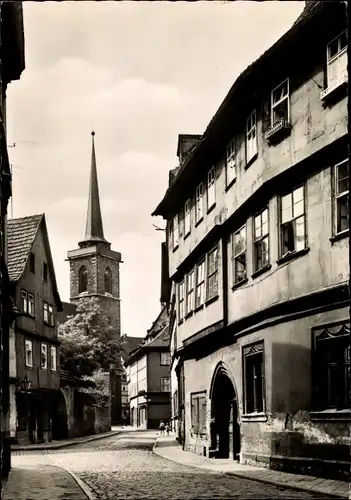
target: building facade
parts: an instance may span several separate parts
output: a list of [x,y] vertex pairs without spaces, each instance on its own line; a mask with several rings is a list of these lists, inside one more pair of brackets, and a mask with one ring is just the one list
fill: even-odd
[[122,416],[121,423],[128,425],[131,423],[130,418],[130,410],[128,390],[128,373],[126,368],[124,364],[128,359],[132,351],[136,349],[145,338],[139,337],[133,337],[124,335],[121,337],[122,345],[121,362],[123,371],[121,377],[121,398]]
[[11,436],[18,444],[24,444],[48,441],[52,440],[52,427],[55,420],[55,405],[59,395],[60,383],[59,344],[57,333],[57,313],[62,307],[57,287],[44,214],[8,220],[8,266],[12,289],[12,295],[16,308],[16,319],[10,330],[10,428]]
[[130,409],[130,423],[132,426],[150,429],[154,429],[158,428],[160,421],[169,421],[171,417],[170,408],[170,382],[169,319],[168,306],[164,305],[161,312],[146,336],[141,343],[135,350],[131,352],[129,358],[125,363],[128,373],[128,393]]
[[178,434],[186,449],[210,456],[229,457],[248,463],[294,470],[304,468],[338,472],[349,471],[350,374],[349,269],[349,188],[347,88],[347,41],[346,8],[343,3],[308,2],[301,16],[284,36],[239,76],[201,138],[194,136],[193,144],[180,135],[178,147],[179,166],[170,177],[169,188],[154,213],[166,219],[169,270],[176,296],[176,325],[172,332],[172,392],[174,416],[178,418]]
[[10,285],[6,263],[7,259],[6,222],[8,202],[11,195],[11,169],[8,154],[6,127],[6,90],[11,81],[19,79],[25,67],[24,54],[24,44],[22,2],[14,3],[0,3],[0,136],[0,281],[1,285],[0,294],[0,305],[1,309],[0,320],[1,354],[1,442],[1,477],[6,478],[11,467],[10,440],[10,413],[9,372],[9,328],[14,318],[12,303],[10,296]]
[[[99,195],[96,160],[94,140],[94,132],[92,132],[92,151],[88,206],[85,236],[84,240],[79,243],[79,248],[68,252],[67,256],[70,266],[70,302],[77,303],[81,298],[92,297],[97,298],[100,306],[104,311],[115,331],[116,339],[120,339],[121,330],[120,309],[120,281],[119,266],[122,261],[120,252],[111,251],[111,245],[104,237]],[[118,424],[121,419],[121,380],[122,370],[121,366],[111,366],[110,376],[111,398],[111,417],[112,425]]]

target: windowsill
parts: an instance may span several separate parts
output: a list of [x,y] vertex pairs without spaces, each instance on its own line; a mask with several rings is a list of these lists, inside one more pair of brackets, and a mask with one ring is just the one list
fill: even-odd
[[53,328],[56,326],[49,323],[44,321],[44,325],[49,327]]
[[333,243],[349,236],[349,229],[347,229],[337,234],[330,238],[330,241],[333,245]]
[[253,412],[255,413],[251,413],[242,415],[241,420],[243,422],[265,422],[267,421],[267,417],[266,413],[262,412]]
[[196,227],[203,221],[203,217],[202,217],[195,223],[195,227]]
[[291,124],[287,120],[283,119],[272,125],[271,125],[265,135],[265,139],[268,141],[269,145],[273,145],[277,144],[291,134]]
[[311,248],[307,247],[303,249],[302,250],[290,252],[286,254],[277,260],[278,265],[289,261],[299,257],[307,254],[310,250],[310,249]]
[[326,410],[316,411],[312,411],[309,413],[311,421],[338,421],[336,422],[343,421],[351,421],[351,410],[349,409],[338,410],[334,409],[328,409]]
[[178,326],[182,324],[184,321],[184,319],[182,319],[178,321]]
[[208,214],[215,208],[216,204],[217,203],[212,204],[207,210],[207,214]]
[[185,315],[184,319],[186,320],[192,316],[193,315],[193,311],[190,311]]
[[28,370],[34,370],[34,367],[32,366],[25,365],[25,369]]
[[202,304],[198,306],[194,309],[194,313],[195,313],[203,309],[204,308],[204,304]]
[[219,296],[218,294],[216,296],[209,298],[205,303],[206,308],[208,306],[217,300],[218,300]]
[[175,252],[179,247],[178,243],[175,247],[174,246],[172,251]]
[[259,276],[270,270],[272,266],[271,265],[270,263],[262,268],[254,272],[251,277],[254,279]]
[[241,281],[234,284],[233,284],[232,288],[233,292],[235,290],[244,284],[248,282],[248,278],[246,277],[245,279],[241,280]]
[[192,231],[188,231],[184,236],[184,240],[185,240],[190,236],[191,232]]
[[228,183],[225,189],[226,192],[233,186],[236,181],[236,177],[230,181],[229,184]]
[[321,92],[320,97],[321,101],[322,101],[324,106],[327,106],[329,104],[334,104],[337,100],[346,95],[346,93],[348,82],[348,75],[347,73],[341,76],[335,83],[329,86]]
[[245,169],[245,170],[249,168],[254,162],[257,158],[258,156],[258,152],[257,152],[246,162]]

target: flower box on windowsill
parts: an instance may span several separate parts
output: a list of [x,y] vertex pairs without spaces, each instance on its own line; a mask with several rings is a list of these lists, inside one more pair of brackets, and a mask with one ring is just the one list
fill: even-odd
[[338,80],[321,92],[320,96],[321,102],[322,100],[325,104],[332,96],[336,96],[338,90],[340,93],[341,91],[346,89],[347,88],[348,80],[348,74],[344,73]]
[[271,125],[267,132],[266,131],[265,137],[270,143],[277,142],[290,132],[291,128],[291,124],[284,118],[283,118]]

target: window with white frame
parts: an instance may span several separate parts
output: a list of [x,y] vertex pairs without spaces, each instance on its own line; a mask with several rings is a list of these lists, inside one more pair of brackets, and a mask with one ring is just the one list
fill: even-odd
[[257,145],[256,122],[256,109],[251,114],[247,120],[246,125],[246,163],[250,162],[255,156],[257,153]]
[[194,284],[195,272],[193,269],[187,276],[186,281],[187,279],[186,294],[186,314],[190,313],[194,308]]
[[348,64],[347,47],[348,43],[347,38],[347,31],[345,31],[330,42],[327,47],[327,87],[331,87],[340,80],[343,76],[347,74],[347,62]]
[[247,278],[247,270],[246,253],[247,249],[246,240],[246,224],[240,229],[234,233],[232,242],[233,244],[233,281],[235,285],[241,282]]
[[184,213],[184,206],[180,211],[178,215],[178,223],[179,239],[180,239],[184,236],[185,232],[185,228]]
[[197,308],[203,304],[204,302],[205,277],[205,260],[202,260],[196,267],[196,290],[195,307]]
[[29,315],[33,317],[35,317],[35,304],[34,295],[22,289],[21,292],[21,310]]
[[178,286],[178,321],[180,321],[184,319],[184,306],[185,296],[184,298],[185,290],[185,286],[184,279]]
[[52,371],[56,371],[57,369],[57,350],[56,346],[51,346],[51,369]]
[[45,370],[46,370],[48,365],[47,354],[47,344],[42,343],[41,346],[41,368]]
[[171,356],[169,352],[161,352],[160,355],[160,364],[163,366],[169,366],[171,362]]
[[173,218],[172,223],[172,245],[173,249],[176,249],[178,247],[179,243],[179,229],[178,218],[178,214]]
[[278,123],[284,121],[285,123],[289,123],[290,116],[289,91],[289,80],[287,79],[274,89],[271,94],[271,127]]
[[204,194],[203,183],[200,183],[196,189],[195,206],[195,223],[196,223],[200,222],[203,218],[204,212]]
[[218,295],[218,247],[217,247],[208,253],[207,262],[207,300],[210,300]]
[[304,186],[301,186],[286,195],[281,197],[281,257],[292,252],[299,251],[305,248],[306,240],[305,215]]
[[334,166],[334,170],[335,188],[334,192],[335,194],[334,198],[335,214],[335,234],[338,234],[349,229],[349,160],[344,160],[344,161]]
[[161,383],[161,392],[170,392],[171,388],[170,379],[170,377],[161,377],[160,381]]
[[33,344],[31,340],[25,340],[25,365],[28,367],[33,367]]
[[184,215],[185,213],[184,220],[184,236],[186,236],[190,233],[191,229],[191,199],[188,199],[185,204],[184,209]]
[[256,272],[266,267],[269,263],[269,235],[268,212],[267,208],[261,212],[254,217],[253,237],[254,241],[254,271]]
[[212,167],[208,173],[207,176],[207,209],[209,209],[214,205],[216,200],[215,195],[215,167]]
[[44,302],[43,306],[44,318],[44,322],[49,325],[52,326],[54,326],[54,319],[53,306],[45,302]]
[[233,181],[236,177],[235,151],[235,140],[233,139],[228,145],[226,151],[226,185],[229,186]]

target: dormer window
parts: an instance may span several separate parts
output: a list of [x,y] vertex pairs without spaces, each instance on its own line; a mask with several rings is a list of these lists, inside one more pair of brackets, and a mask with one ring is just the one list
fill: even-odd
[[112,272],[110,268],[108,266],[105,270],[104,277],[104,289],[105,293],[112,294]]
[[79,270],[79,294],[83,293],[87,291],[87,286],[88,282],[87,277],[87,271],[85,267],[86,266],[81,266]]

